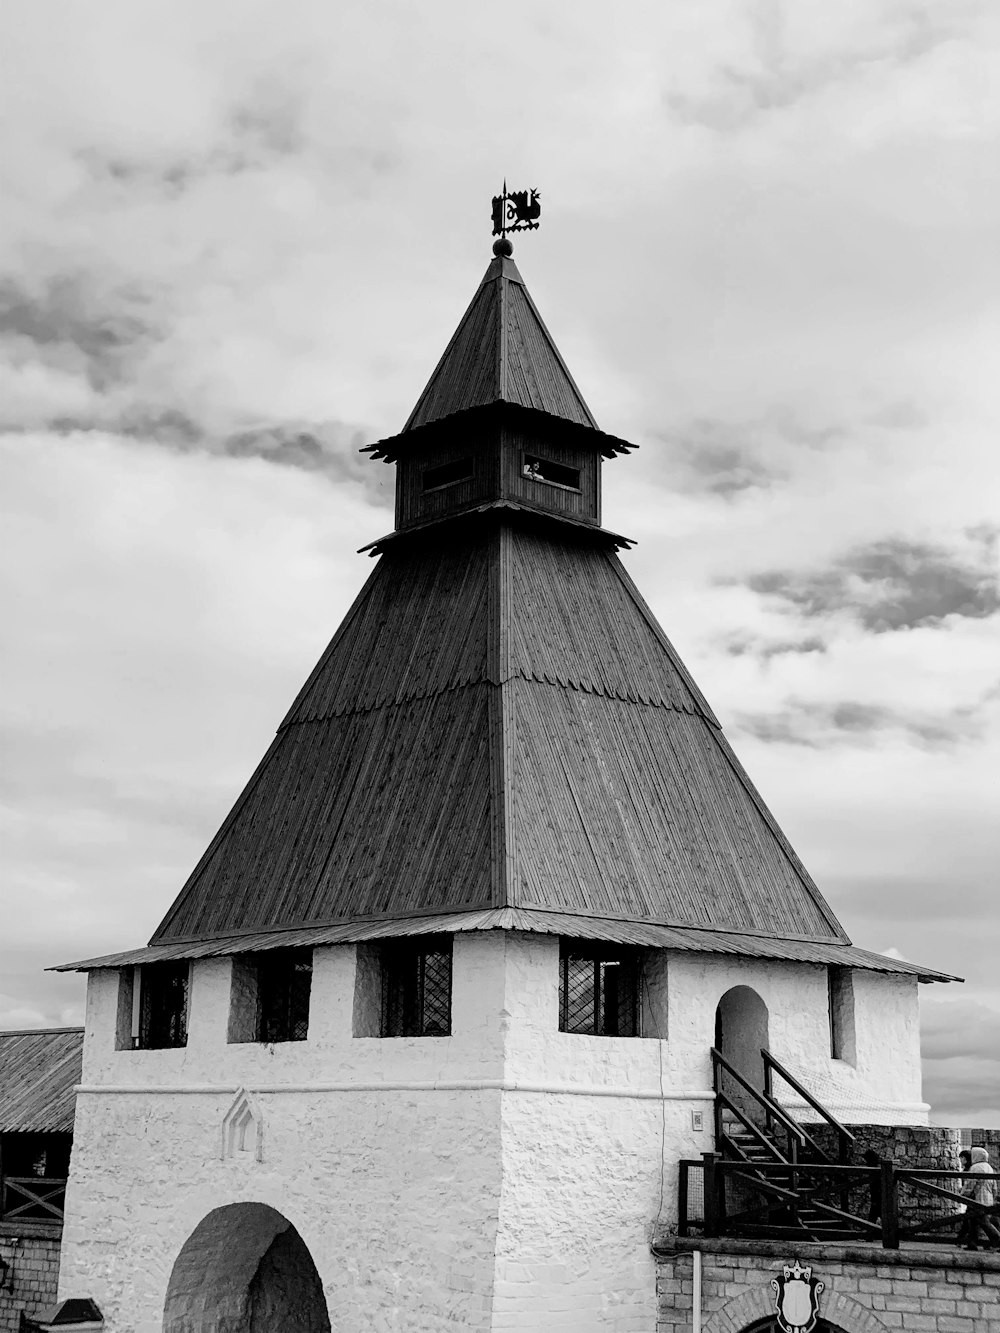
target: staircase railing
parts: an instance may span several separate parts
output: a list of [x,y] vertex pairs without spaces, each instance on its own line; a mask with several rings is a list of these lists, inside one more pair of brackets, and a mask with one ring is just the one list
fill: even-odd
[[[901,1243],[954,1241],[955,1234],[969,1213],[978,1219],[988,1218],[992,1207],[960,1192],[969,1184],[969,1175],[957,1171],[899,1167],[884,1159],[876,1166],[847,1166],[830,1163],[799,1163],[796,1168],[777,1162],[746,1163],[722,1158],[718,1153],[705,1153],[701,1159],[680,1160],[678,1235],[737,1236],[819,1242],[864,1241],[897,1250]],[[1000,1175],[980,1175],[974,1179],[1000,1187]],[[751,1188],[751,1198],[731,1187],[737,1183]],[[827,1201],[847,1194],[846,1208]]]
[[[851,1156],[852,1145],[856,1142],[856,1137],[840,1122],[765,1048],[761,1048],[764,1070],[765,1094],[773,1100],[773,1077],[775,1073],[795,1091],[836,1133],[838,1148],[837,1160],[842,1164],[848,1163]],[[831,1160],[827,1153],[814,1144],[824,1160]]]
[[[713,1085],[715,1093],[715,1129],[717,1146],[733,1149],[735,1145],[725,1130],[722,1110],[727,1109],[752,1133],[774,1151],[777,1147],[769,1137],[774,1131],[774,1124],[779,1125],[787,1137],[787,1151],[783,1155],[779,1150],[772,1153],[780,1160],[793,1163],[798,1160],[801,1150],[808,1146],[821,1160],[830,1161],[829,1156],[801,1124],[773,1098],[769,1091],[756,1088],[713,1046],[711,1053],[713,1064]],[[728,1094],[723,1085],[723,1071],[743,1089],[752,1104],[759,1106],[763,1113],[768,1135],[763,1135],[753,1122]]]

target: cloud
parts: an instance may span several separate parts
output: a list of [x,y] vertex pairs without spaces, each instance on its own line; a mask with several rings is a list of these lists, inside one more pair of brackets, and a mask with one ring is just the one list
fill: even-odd
[[957,1124],[972,1127],[1000,1127],[1000,1006],[966,998],[924,1004],[922,1008],[921,1043],[924,1066],[924,1096],[933,1105],[932,1118],[936,1123]]
[[369,459],[359,452],[368,441],[364,433],[338,422],[300,423],[286,422],[235,431],[220,442],[221,452],[232,458],[257,458],[285,467],[293,467],[322,474],[333,483],[349,482],[359,485],[374,499],[385,499],[392,486],[394,474],[390,469],[374,467]]
[[767,463],[761,443],[753,438],[755,432],[719,421],[696,420],[676,435],[670,442],[673,479],[685,489],[696,492],[703,491],[729,500],[748,490],[765,489],[779,481],[784,474],[781,468]]
[[768,640],[764,637],[745,634],[725,635],[722,641],[723,650],[730,656],[737,657],[748,655],[763,661],[789,654],[823,653],[828,645],[828,640],[818,635],[812,635],[790,640]]
[[816,703],[793,700],[775,711],[757,714],[737,711],[733,717],[737,729],[763,741],[823,748],[835,744],[870,745],[881,743],[887,733],[894,733],[921,747],[934,750],[980,739],[986,733],[987,721],[985,707],[993,697],[984,700],[981,707],[969,706],[942,710],[938,713],[921,715],[918,711],[856,701]]
[[54,6],[42,0],[0,21],[13,68],[0,136],[5,178],[0,274],[11,320],[0,358],[0,506],[12,555],[0,563],[5,684],[0,720],[17,760],[4,768],[0,812],[16,932],[0,962],[11,1004],[56,1022],[76,981],[44,976],[43,963],[144,941],[258,759],[283,711],[371,566],[350,552],[390,526],[393,471],[355,452],[403,423],[489,262],[489,202],[500,172],[543,191],[542,229],[517,241],[517,264],[600,423],[644,447],[603,470],[606,525],[641,539],[627,564],[722,718],[752,776],[855,939],[988,982],[1000,948],[995,926],[996,620],[987,523],[997,483],[995,356],[1000,327],[998,10],[989,0],[764,0],[628,7],[512,0],[503,26],[458,0],[431,7],[255,0]]
[[971,999],[941,1001],[925,1007],[921,1032],[923,1057],[928,1060],[947,1060],[962,1056],[982,1057],[988,1052],[988,1059],[998,1066],[994,1071],[996,1093],[1000,1095],[1000,1010]]
[[873,634],[940,624],[950,617],[985,619],[1000,610],[1000,577],[996,567],[997,531],[979,528],[967,532],[966,550],[960,552],[924,542],[889,537],[852,550],[835,561],[831,568],[816,571],[770,570],[748,577],[747,586],[767,599],[806,618],[822,618],[845,612]]

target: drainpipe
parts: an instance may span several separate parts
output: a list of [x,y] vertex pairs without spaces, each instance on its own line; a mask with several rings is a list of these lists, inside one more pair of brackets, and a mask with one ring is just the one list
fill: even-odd
[[692,1288],[692,1333],[701,1333],[702,1323],[702,1254],[700,1250],[693,1250]]

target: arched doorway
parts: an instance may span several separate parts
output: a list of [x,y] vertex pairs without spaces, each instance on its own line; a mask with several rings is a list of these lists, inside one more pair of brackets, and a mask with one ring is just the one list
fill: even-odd
[[[768,1047],[768,1009],[761,996],[749,986],[739,985],[728,990],[720,999],[716,1013],[715,1045],[726,1060],[754,1089],[764,1090],[764,1066],[760,1049]],[[740,1108],[754,1119],[760,1119],[759,1107],[734,1078],[724,1072],[722,1088]]]
[[172,1270],[164,1308],[163,1333],[214,1333],[223,1328],[229,1333],[264,1333],[279,1329],[284,1333],[330,1333],[331,1327],[322,1285],[311,1254],[295,1228],[281,1213],[262,1203],[242,1203],[223,1206],[207,1214],[182,1247]]

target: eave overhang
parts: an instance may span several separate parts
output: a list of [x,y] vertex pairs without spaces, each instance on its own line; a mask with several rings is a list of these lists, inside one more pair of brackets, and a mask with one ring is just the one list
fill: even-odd
[[842,967],[892,975],[911,976],[923,983],[961,981],[960,977],[839,942],[687,927],[651,921],[605,919],[557,911],[506,907],[400,918],[360,919],[322,925],[227,936],[215,939],[172,942],[54,966],[49,971],[84,971],[259,952],[288,947],[317,947],[427,934],[498,930],[509,930],[607,942],[697,954],[720,955]]
[[561,530],[571,532],[575,539],[583,538],[596,546],[603,546],[609,549],[627,549],[635,545],[634,540],[601,527],[594,523],[536,508],[526,503],[510,500],[495,500],[446,516],[390,532],[359,548],[359,552],[375,557],[390,547],[427,537],[439,537],[453,530],[457,536],[472,520],[480,526],[484,516],[491,516],[498,520],[505,519],[527,528],[557,533]]
[[476,429],[479,425],[500,422],[533,426],[544,431],[552,439],[559,439],[593,448],[609,459],[632,452],[640,446],[594,427],[585,425],[498,398],[491,402],[459,410],[425,424],[414,427],[361,448],[361,452],[388,463],[393,463],[424,446],[428,440],[440,438],[442,432],[467,433]]

